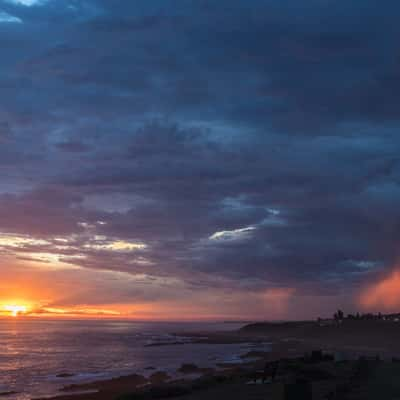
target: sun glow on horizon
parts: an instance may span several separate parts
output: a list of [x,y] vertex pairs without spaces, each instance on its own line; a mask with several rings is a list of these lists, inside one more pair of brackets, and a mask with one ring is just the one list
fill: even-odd
[[26,314],[28,311],[28,306],[24,305],[11,304],[7,304],[2,307],[3,311],[8,312],[11,316],[16,317],[22,314]]

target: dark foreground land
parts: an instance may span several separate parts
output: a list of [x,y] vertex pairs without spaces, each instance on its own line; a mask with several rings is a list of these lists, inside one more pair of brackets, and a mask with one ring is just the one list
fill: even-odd
[[[339,325],[321,326],[314,322],[262,323],[249,325],[236,332],[211,334],[206,337],[204,331],[194,336],[194,342],[213,343],[251,342],[255,344],[270,341],[274,342],[270,352],[252,351],[243,357],[243,364],[220,365],[215,369],[204,369],[195,365],[186,365],[181,368],[181,377],[174,379],[159,371],[154,373],[148,378],[139,375],[135,375],[81,385],[76,385],[64,388],[63,393],[57,400],[77,400],[140,400],[169,398],[186,400],[257,399],[285,400],[294,399],[328,399],[333,400],[344,399],[376,399],[383,400],[400,399],[400,343],[400,323],[381,321],[346,321]],[[195,380],[192,374],[197,374]]]

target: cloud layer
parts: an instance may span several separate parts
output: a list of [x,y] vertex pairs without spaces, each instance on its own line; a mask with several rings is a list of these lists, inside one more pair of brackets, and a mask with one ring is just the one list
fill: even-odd
[[[332,311],[337,305],[351,309],[358,306],[360,288],[390,272],[398,257],[400,187],[399,182],[399,53],[398,46],[400,6],[392,0],[383,5],[374,0],[345,3],[315,0],[305,6],[294,0],[259,0],[250,2],[172,1],[137,2],[92,0],[28,1],[0,0],[0,45],[2,53],[0,68],[0,248],[3,274],[8,277],[16,268],[33,277],[39,288],[41,280],[67,279],[69,298],[33,295],[39,304],[51,308],[85,305],[84,310],[116,304],[125,311],[140,303],[149,315],[242,316],[250,307],[259,318],[305,317]],[[185,308],[188,298],[197,304],[190,312]],[[318,297],[319,309],[309,309]]]

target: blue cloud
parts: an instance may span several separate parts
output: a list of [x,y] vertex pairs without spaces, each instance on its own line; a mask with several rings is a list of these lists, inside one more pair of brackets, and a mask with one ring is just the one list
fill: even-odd
[[22,20],[19,18],[10,14],[3,12],[0,11],[0,23],[22,23]]
[[48,0],[5,0],[8,2],[12,4],[26,6],[28,7],[41,5],[45,4]]
[[[249,280],[259,289],[271,285],[298,288],[297,294],[312,289],[317,293],[337,294],[343,288],[349,291],[391,267],[398,258],[399,220],[400,144],[398,133],[400,122],[399,57],[398,44],[400,7],[392,0],[384,8],[374,0],[352,3],[313,1],[306,7],[295,0],[250,2],[174,1],[135,2],[102,0],[46,2],[2,1],[3,17],[25,21],[23,32],[11,23],[1,23],[2,64],[0,68],[0,168],[4,172],[0,189],[0,232],[51,239],[55,236],[84,238],[80,221],[97,227],[91,234],[148,244],[145,255],[132,260],[122,254],[105,255],[94,248],[85,250],[86,259],[74,259],[87,270],[112,268],[132,273],[151,271],[156,275],[174,277],[212,286],[216,277],[233,285]],[[78,241],[64,257],[76,256],[83,244]],[[365,262],[379,260],[379,269]]]

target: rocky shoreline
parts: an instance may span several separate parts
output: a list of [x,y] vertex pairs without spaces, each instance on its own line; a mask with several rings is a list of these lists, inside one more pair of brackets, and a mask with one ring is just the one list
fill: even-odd
[[[180,378],[173,377],[162,371],[148,370],[153,372],[147,377],[136,374],[81,384],[74,384],[65,386],[60,390],[60,394],[49,399],[60,400],[100,400],[120,397],[130,393],[140,396],[155,398],[171,397],[172,393],[179,395],[207,388],[223,382],[230,381],[240,376],[251,376],[257,368],[262,368],[267,359],[272,361],[280,358],[299,343],[286,341],[273,343],[270,351],[251,350],[240,356],[241,363],[231,362],[217,363],[215,368],[203,367],[194,362],[189,364],[182,364],[176,371]],[[195,334],[193,339],[195,343],[229,344],[234,343],[251,343],[256,346],[266,343],[258,338],[253,340],[247,336],[238,337],[236,333],[218,334],[214,337],[197,339]],[[34,400],[45,400],[38,398]]]
[[[385,326],[389,330],[386,334],[376,329],[369,329],[370,334],[376,331],[376,336],[370,336],[368,342],[359,339],[365,327],[360,325],[322,329],[314,323],[292,323],[290,324],[265,324],[249,325],[238,331],[207,334],[203,331],[193,335],[191,343],[207,343],[218,344],[243,343],[252,344],[252,349],[241,356],[241,363],[219,363],[213,368],[206,368],[194,362],[182,365],[176,371],[179,377],[173,376],[158,370],[151,370],[148,377],[136,374],[84,384],[77,384],[64,387],[59,395],[51,400],[127,400],[175,398],[193,400],[229,398],[235,400],[251,398],[289,399],[291,385],[298,385],[297,391],[313,391],[313,399],[326,399],[367,398],[364,392],[375,379],[375,386],[379,387],[382,371],[387,371],[388,376],[400,372],[400,364],[395,356],[397,348],[393,343],[397,336],[392,331],[398,332],[398,327]],[[270,343],[270,351],[260,350],[261,344]],[[271,378],[270,371],[275,369],[276,377]],[[381,342],[383,335],[387,338],[386,342]],[[171,342],[159,345],[175,345]]]

